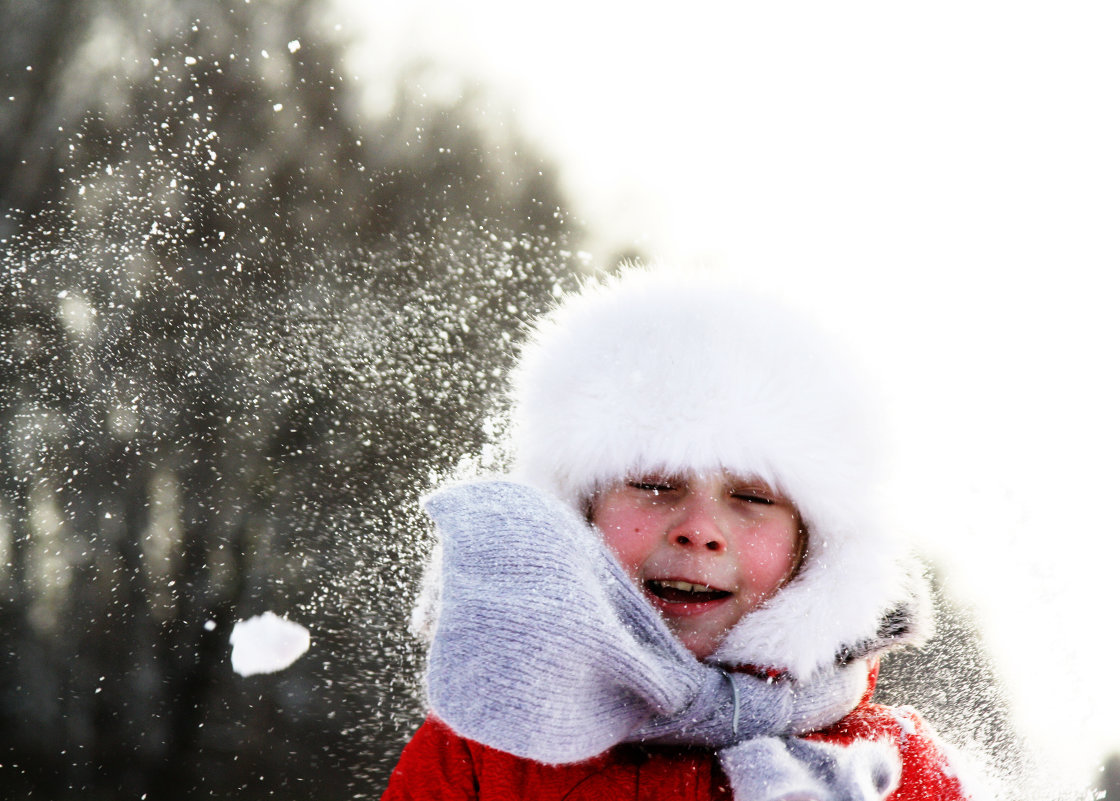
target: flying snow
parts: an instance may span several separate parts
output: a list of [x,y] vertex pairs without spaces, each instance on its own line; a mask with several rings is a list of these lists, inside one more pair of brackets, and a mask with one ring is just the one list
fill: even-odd
[[231,659],[233,670],[242,676],[280,671],[294,663],[310,647],[310,635],[307,629],[297,623],[278,616],[272,612],[265,613],[236,623],[230,636],[232,651]]

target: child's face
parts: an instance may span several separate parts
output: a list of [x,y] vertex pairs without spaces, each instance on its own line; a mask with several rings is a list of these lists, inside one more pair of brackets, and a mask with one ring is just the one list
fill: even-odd
[[590,517],[635,584],[642,589],[679,639],[698,659],[711,655],[731,627],[773,595],[793,576],[801,559],[802,539],[799,516],[791,503],[759,481],[719,474],[676,477],[646,475],[620,482],[595,495]]

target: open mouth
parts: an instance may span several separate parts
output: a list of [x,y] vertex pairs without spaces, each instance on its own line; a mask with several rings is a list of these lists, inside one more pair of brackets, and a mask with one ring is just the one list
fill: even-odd
[[732,593],[728,591],[716,589],[707,585],[675,580],[649,580],[645,582],[645,587],[648,592],[658,598],[671,603],[704,603],[730,597]]

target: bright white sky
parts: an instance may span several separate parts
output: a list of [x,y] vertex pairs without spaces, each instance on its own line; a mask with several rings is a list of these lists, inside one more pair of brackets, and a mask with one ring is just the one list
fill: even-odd
[[850,341],[882,383],[894,445],[896,515],[927,552],[945,565],[956,599],[975,606],[988,642],[1010,687],[1020,727],[1051,760],[1055,777],[1084,782],[1106,751],[1120,749],[1120,575],[1120,527],[1115,510],[1120,482],[1120,386],[1116,378],[1120,332],[1116,281],[1120,241],[1120,4],[1076,0],[876,2],[689,3],[658,12],[649,4],[578,0],[562,3],[338,0],[347,4],[346,25],[369,36],[353,60],[355,72],[381,71],[405,57],[427,54],[489,85],[517,112],[517,122],[560,166],[576,211],[594,229],[597,259],[633,244],[661,258],[732,266],[809,311]]

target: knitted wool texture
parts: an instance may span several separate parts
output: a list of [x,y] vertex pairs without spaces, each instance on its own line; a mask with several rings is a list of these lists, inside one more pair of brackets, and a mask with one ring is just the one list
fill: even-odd
[[838,720],[855,707],[866,685],[866,663],[818,673],[811,681],[768,680],[697,661],[673,635],[589,526],[565,504],[529,487],[507,482],[480,482],[449,487],[429,496],[424,507],[437,523],[442,545],[439,594],[433,605],[433,638],[429,653],[427,688],[431,709],[461,735],[512,754],[545,763],[575,762],[590,758],[625,740],[715,747],[740,801],[789,801],[812,798],[824,801],[865,801],[884,798],[897,783],[900,769],[896,753],[872,741],[847,749],[793,737]]

